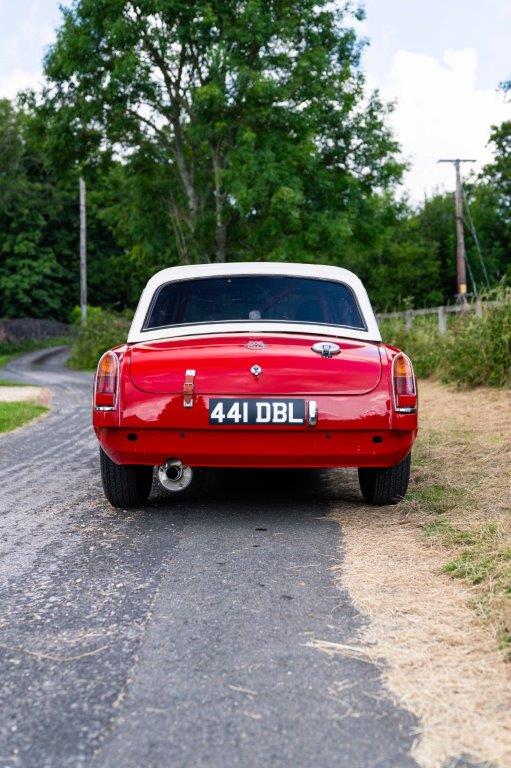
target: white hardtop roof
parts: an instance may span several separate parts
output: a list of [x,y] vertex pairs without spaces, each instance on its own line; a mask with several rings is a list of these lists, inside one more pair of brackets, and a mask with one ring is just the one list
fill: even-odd
[[[380,342],[382,338],[366,291],[360,279],[352,272],[343,268],[325,265],[276,262],[226,262],[172,267],[161,270],[149,280],[141,296],[128,336],[128,343],[185,337],[237,333],[259,334],[268,333],[305,334],[315,336],[331,336]],[[368,330],[359,330],[338,326],[308,323],[297,323],[270,321],[221,322],[208,324],[194,324],[143,331],[142,329],[155,293],[160,286],[170,282],[208,277],[235,276],[238,275],[285,275],[337,281],[349,286],[354,292]]]

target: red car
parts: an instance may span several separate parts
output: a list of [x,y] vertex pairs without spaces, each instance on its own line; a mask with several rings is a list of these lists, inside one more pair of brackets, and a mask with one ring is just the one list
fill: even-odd
[[105,353],[99,361],[94,385],[93,424],[100,446],[101,473],[106,496],[112,505],[126,508],[145,504],[149,496],[155,466],[160,483],[171,493],[182,494],[192,481],[194,467],[246,468],[358,468],[361,492],[366,502],[376,505],[394,504],[404,497],[408,486],[411,448],[417,433],[417,387],[410,359],[396,348],[384,345],[365,289],[355,274],[337,267],[278,263],[232,263],[175,267],[161,271],[149,280],[140,300],[126,343]]

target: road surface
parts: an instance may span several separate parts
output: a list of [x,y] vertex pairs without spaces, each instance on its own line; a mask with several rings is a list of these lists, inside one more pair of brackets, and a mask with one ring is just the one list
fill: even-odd
[[307,644],[314,639],[357,644],[357,631],[365,620],[355,612],[348,595],[335,584],[331,568],[343,557],[340,527],[328,519],[329,510],[354,494],[350,473],[331,473],[327,481],[317,473],[269,472],[208,474],[209,490],[194,500],[178,503],[159,497],[145,510],[115,511],[105,501],[100,484],[97,448],[90,424],[91,376],[65,369],[66,349],[35,352],[11,362],[2,377],[50,387],[54,393],[52,413],[41,421],[0,438],[1,481],[0,492],[0,767],[5,768],[156,768],[180,766],[216,768],[263,766],[354,768],[412,768],[410,753],[417,724],[411,715],[394,704],[382,684],[379,668],[356,658],[328,656]]

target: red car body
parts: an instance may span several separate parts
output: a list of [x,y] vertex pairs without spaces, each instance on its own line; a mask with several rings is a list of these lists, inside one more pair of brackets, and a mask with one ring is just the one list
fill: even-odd
[[[118,406],[112,411],[94,410],[94,427],[101,447],[116,464],[162,465],[169,457],[175,457],[192,467],[265,467],[278,468],[301,467],[389,467],[397,464],[410,452],[417,430],[417,412],[399,414],[394,407],[392,364],[399,350],[383,344],[333,339],[342,348],[339,357],[324,358],[310,351],[319,337],[294,337],[251,335],[233,337],[216,336],[199,339],[160,341],[120,346],[113,350],[119,361]],[[263,424],[255,426],[213,425],[208,423],[208,402],[211,397],[237,397],[261,399],[298,397],[317,401],[318,415],[316,426]],[[185,371],[193,366],[196,370],[191,407],[184,407]],[[267,348],[255,350],[246,347],[253,341],[262,341]],[[264,372],[258,377],[251,375],[250,367],[259,364]]]
[[[159,292],[180,269],[174,267],[149,284],[141,300],[128,342],[105,353],[97,369],[92,422],[103,453],[110,460],[109,467],[166,467],[170,461],[188,467],[259,468],[394,468],[409,456],[417,431],[417,388],[410,362],[398,349],[382,343],[368,300],[354,275],[337,269],[344,281],[350,280],[360,294],[352,299],[366,313],[357,330],[298,322],[266,323],[259,317],[247,323],[186,323],[146,329],[144,325]],[[257,265],[253,274],[314,275],[321,268],[299,265]],[[221,278],[230,285],[230,274],[252,274],[250,265],[222,265]],[[321,301],[323,286],[314,284],[316,304]],[[196,267],[218,277],[218,266]],[[178,286],[172,300],[178,304],[184,288]],[[287,293],[281,290],[273,301],[282,304]],[[330,277],[335,268],[323,268]]]

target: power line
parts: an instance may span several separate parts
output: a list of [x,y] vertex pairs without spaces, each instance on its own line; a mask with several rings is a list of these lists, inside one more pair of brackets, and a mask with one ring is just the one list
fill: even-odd
[[476,229],[475,228],[467,198],[463,190],[463,200],[465,205],[465,209],[467,213],[468,225],[475,243],[477,252],[487,287],[490,288],[491,286],[488,274],[482,253]]
[[466,254],[465,253],[465,258],[466,264],[468,271],[470,280],[472,284],[473,290],[473,292],[476,297],[478,296],[478,292],[477,285],[474,278],[473,272],[471,268],[470,263]]

